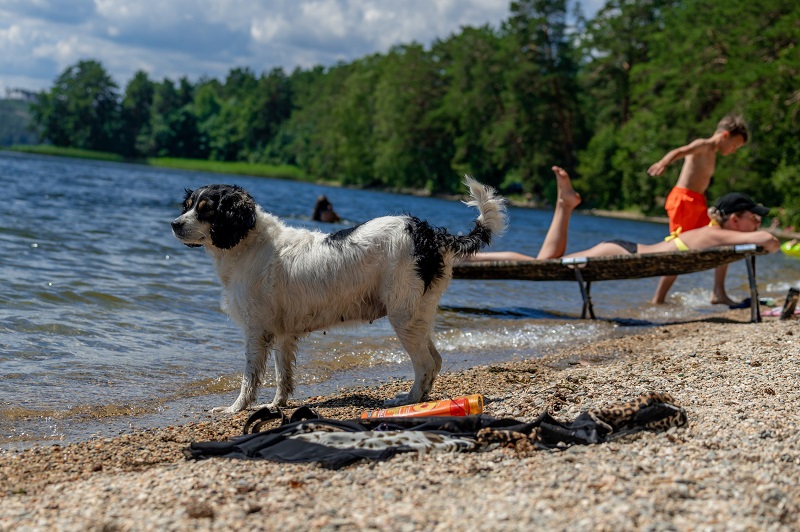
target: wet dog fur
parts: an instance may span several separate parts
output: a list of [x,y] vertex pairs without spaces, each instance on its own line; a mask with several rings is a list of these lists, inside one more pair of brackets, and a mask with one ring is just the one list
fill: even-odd
[[279,218],[263,210],[246,191],[234,185],[210,185],[186,191],[181,215],[172,222],[173,235],[189,247],[203,246],[213,259],[223,289],[222,308],[243,330],[246,362],[239,395],[232,405],[213,409],[231,414],[253,406],[271,352],[274,356],[277,390],[270,406],[285,406],[294,389],[293,371],[299,339],[311,332],[353,322],[369,322],[386,316],[413,363],[415,379],[410,391],[385,402],[389,406],[420,402],[427,397],[443,363],[431,337],[438,303],[451,278],[454,261],[477,252],[506,228],[505,202],[494,190],[467,176],[464,183],[470,190],[469,206],[477,207],[479,214],[470,233],[459,237],[410,215],[380,217],[332,234],[287,226]]

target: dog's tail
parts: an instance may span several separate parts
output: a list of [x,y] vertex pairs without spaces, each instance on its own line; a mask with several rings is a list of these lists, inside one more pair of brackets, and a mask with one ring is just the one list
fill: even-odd
[[463,202],[467,205],[477,207],[480,213],[475,222],[475,226],[468,235],[455,237],[451,247],[456,257],[461,258],[474,254],[484,247],[490,244],[492,238],[503,233],[507,226],[507,217],[505,199],[497,195],[494,188],[482,184],[469,176],[465,176],[464,184],[470,189],[471,200]]

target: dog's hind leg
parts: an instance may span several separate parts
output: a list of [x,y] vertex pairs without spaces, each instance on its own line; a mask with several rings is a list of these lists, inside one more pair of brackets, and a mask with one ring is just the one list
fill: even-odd
[[442,364],[442,359],[431,339],[433,312],[430,312],[430,319],[416,318],[409,320],[388,317],[401,343],[411,359],[415,375],[415,379],[411,390],[407,393],[398,394],[395,399],[385,401],[386,406],[395,406],[416,403],[422,401],[429,395]]
[[429,334],[428,341],[428,346],[429,352],[434,361],[435,365],[435,371],[433,379],[431,379],[430,388],[432,388],[433,382],[436,376],[440,373],[442,365],[442,358],[435,345],[432,339]]
[[264,333],[253,333],[247,336],[245,353],[246,357],[246,364],[241,383],[240,394],[230,407],[217,407],[210,410],[213,412],[236,413],[248,408],[256,399],[257,391],[264,373],[270,350],[274,339],[272,335]]
[[264,405],[259,405],[258,408],[265,406],[274,407],[281,407],[286,406],[288,399],[294,391],[295,385],[293,373],[297,350],[297,338],[292,337],[280,337],[276,343],[276,348],[274,353],[276,386],[276,391],[274,399],[271,403]]

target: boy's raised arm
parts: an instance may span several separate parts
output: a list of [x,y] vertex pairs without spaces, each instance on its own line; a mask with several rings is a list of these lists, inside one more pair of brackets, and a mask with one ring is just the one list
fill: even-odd
[[648,170],[648,174],[652,176],[659,176],[663,173],[668,165],[675,161],[704,149],[711,143],[711,139],[697,139],[686,145],[676,148],[670,151],[660,160],[652,165]]

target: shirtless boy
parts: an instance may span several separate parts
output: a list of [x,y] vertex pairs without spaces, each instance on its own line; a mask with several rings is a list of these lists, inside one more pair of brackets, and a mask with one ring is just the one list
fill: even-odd
[[[697,139],[684,146],[672,150],[647,170],[650,176],[661,176],[668,165],[677,160],[684,159],[678,182],[668,195],[665,206],[670,222],[670,229],[672,233],[692,230],[710,223],[705,195],[714,173],[717,153],[728,155],[733,153],[748,141],[748,129],[740,116],[728,115],[720,121],[714,134],[709,138]],[[714,287],[711,298],[711,303],[733,305],[737,304],[727,296],[724,285],[727,265],[718,267],[715,271]],[[663,303],[668,292],[677,276],[661,277],[652,303]]]

